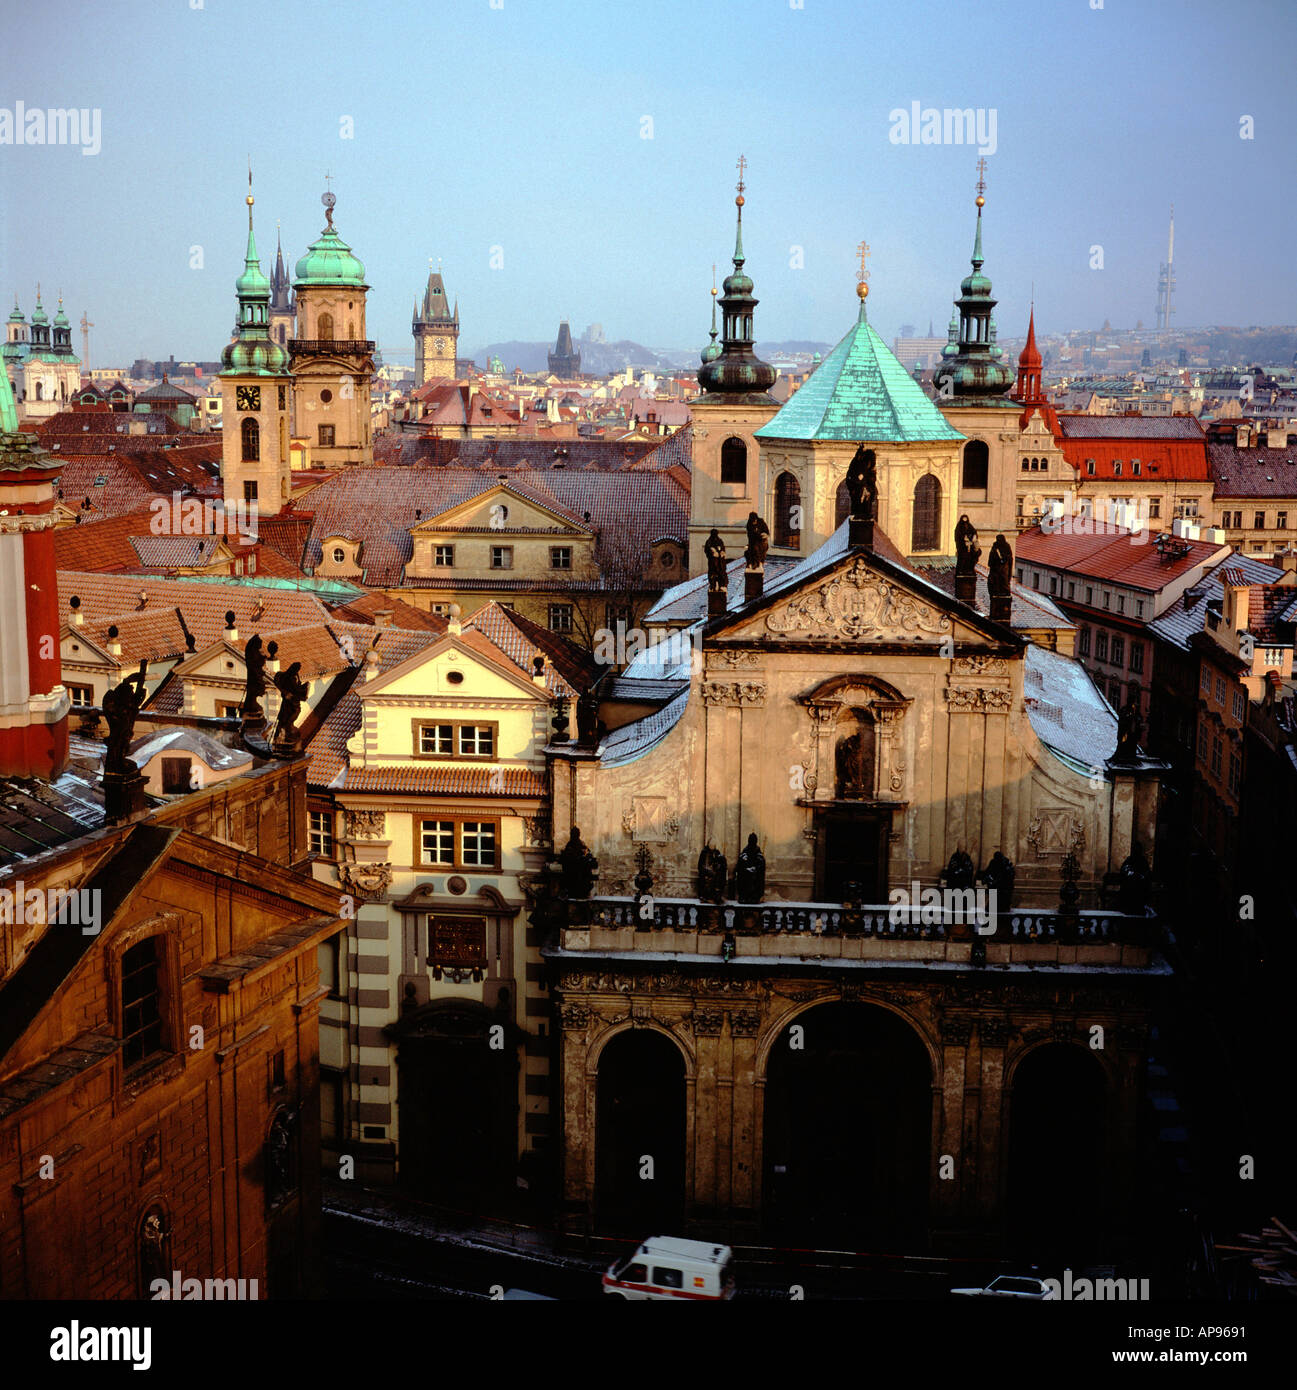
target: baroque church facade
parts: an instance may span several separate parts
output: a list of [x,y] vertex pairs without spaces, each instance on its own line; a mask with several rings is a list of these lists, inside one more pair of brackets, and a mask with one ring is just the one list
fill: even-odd
[[[1070,655],[1031,640],[1041,618],[1036,597],[970,566],[952,588],[938,581],[965,503],[965,436],[929,401],[867,324],[863,283],[857,324],[783,409],[761,399],[774,377],[751,348],[752,281],[743,273],[741,231],[724,299],[724,346],[701,366],[691,553],[709,543],[707,571],[668,592],[647,619],[673,638],[636,658],[571,741],[558,724],[549,749],[557,877],[538,888],[533,919],[548,925],[552,996],[558,1009],[563,1222],[570,1233],[683,1229],[704,1237],[887,1249],[1025,1248],[1110,1248],[1121,1239],[1136,1195],[1145,1044],[1157,987],[1166,970],[1149,901],[1159,772]],[[706,537],[737,542],[748,513],[768,508],[775,525],[750,529],[741,566]],[[865,510],[844,484],[865,453],[876,484]],[[946,893],[977,885],[988,895],[980,922]],[[721,478],[726,440],[743,445],[744,474]],[[969,307],[961,342],[977,346],[981,332],[981,303]],[[779,498],[800,506],[798,530],[780,523]],[[1006,525],[1002,500],[987,502],[986,521]]]

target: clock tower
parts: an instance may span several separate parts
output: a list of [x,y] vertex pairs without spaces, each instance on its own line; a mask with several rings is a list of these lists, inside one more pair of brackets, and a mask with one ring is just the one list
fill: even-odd
[[452,313],[439,268],[430,272],[422,303],[415,305],[411,326],[416,348],[416,386],[420,386],[432,379],[455,379],[459,319],[457,301]]
[[245,504],[255,504],[254,516],[274,516],[289,499],[289,424],[291,379],[286,350],[270,336],[270,282],[261,270],[252,227],[253,198],[250,190],[247,197],[249,228],[244,272],[236,282],[239,311],[237,335],[222,353],[222,478],[225,507],[237,517]]

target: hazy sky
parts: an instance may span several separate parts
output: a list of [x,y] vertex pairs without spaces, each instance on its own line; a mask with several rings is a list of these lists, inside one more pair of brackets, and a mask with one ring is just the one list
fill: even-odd
[[291,265],[323,227],[324,173],[332,172],[338,229],[368,268],[370,333],[390,360],[411,358],[410,311],[435,256],[460,307],[463,350],[501,339],[552,339],[560,317],[658,348],[706,343],[712,261],[726,274],[733,243],[735,158],[749,160],[744,243],[758,298],[757,339],[839,339],[855,317],[855,244],[871,243],[871,319],[888,339],[904,321],[943,331],[972,247],[977,149],[966,145],[892,143],[893,109],[974,108],[995,119],[995,151],[988,155],[985,252],[1004,338],[1024,332],[1033,281],[1040,329],[1152,324],[1170,203],[1176,206],[1177,325],[1294,323],[1297,86],[1289,74],[1297,30],[1294,0],[1004,0],[443,0],[307,3],[296,0],[72,0],[49,12],[9,9],[0,57],[0,104],[99,110],[101,149],[0,145],[0,287],[30,315],[38,279],[51,314],[60,287],[71,319],[92,318],[92,365],[126,365],[138,355],[215,358],[229,336],[244,245],[247,155],[252,155],[258,241],[269,272],[278,219]]

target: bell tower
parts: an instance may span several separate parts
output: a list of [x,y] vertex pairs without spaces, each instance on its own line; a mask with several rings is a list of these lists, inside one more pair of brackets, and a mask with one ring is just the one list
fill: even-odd
[[693,434],[693,471],[689,528],[689,574],[703,573],[706,563],[703,547],[712,528],[716,528],[727,546],[727,559],[737,558],[746,544],[746,521],[751,510],[761,511],[756,430],[774,416],[779,406],[769,394],[778,372],[755,355],[753,322],[756,304],[752,279],[746,274],[742,234],[746,160],[740,156],[736,200],[736,238],[732,272],[721,284],[722,344],[716,352],[714,339],[705,351],[697,376],[703,394],[690,400]]

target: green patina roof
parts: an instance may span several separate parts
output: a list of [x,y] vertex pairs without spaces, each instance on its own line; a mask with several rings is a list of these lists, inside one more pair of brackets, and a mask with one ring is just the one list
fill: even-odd
[[365,270],[362,262],[351,252],[351,248],[339,237],[335,229],[330,224],[296,264],[295,270],[294,289],[315,285],[336,285],[367,288],[364,283]]
[[868,323],[862,304],[859,320],[803,385],[766,425],[754,432],[761,439],[825,440],[895,442],[962,441],[964,436],[954,429]]

